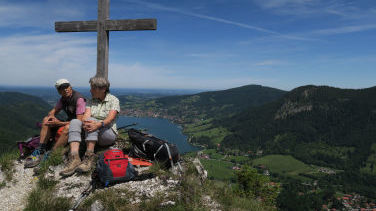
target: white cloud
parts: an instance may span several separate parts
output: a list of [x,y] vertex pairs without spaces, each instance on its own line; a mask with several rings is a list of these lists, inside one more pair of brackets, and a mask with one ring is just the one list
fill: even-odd
[[257,66],[272,66],[281,65],[285,65],[288,63],[283,61],[277,60],[265,60],[260,62],[259,62],[254,65]]
[[6,37],[0,38],[0,64],[2,64],[0,71],[0,84],[7,85],[33,85],[50,86],[56,79],[61,77],[68,78],[76,85],[87,85],[87,78],[95,74],[96,50],[96,39],[81,38],[68,35],[28,35],[22,36],[18,36]]
[[108,68],[110,69],[109,78],[112,87],[146,88],[169,88],[173,89],[177,88],[186,89],[222,89],[236,87],[251,84],[264,84],[273,82],[273,79],[257,79],[248,77],[218,76],[213,75],[211,78],[207,78],[187,76],[183,77],[179,75],[179,70],[170,70],[167,68],[146,66],[139,63],[127,65],[119,64],[113,64]]
[[153,9],[165,11],[172,12],[184,15],[195,17],[202,19],[218,22],[235,26],[260,32],[277,36],[285,39],[298,40],[307,40],[307,38],[301,37],[285,34],[280,33],[276,31],[271,30],[261,27],[243,23],[222,18],[206,15],[201,14],[188,11],[171,7],[167,7],[162,5],[143,1],[125,0],[123,1],[140,4],[149,7]]
[[80,6],[80,3],[75,3],[73,7],[72,1],[69,2],[54,0],[53,1],[41,2],[32,1],[28,2],[18,3],[15,1],[4,1],[0,2],[0,27],[26,27],[50,28],[53,30],[54,26],[54,22],[58,20],[69,20],[82,17],[84,13],[84,7]]
[[262,7],[265,8],[278,8],[290,6],[294,5],[297,6],[303,6],[308,4],[312,4],[313,1],[311,0],[253,0]]
[[189,53],[191,54],[187,54],[186,56],[191,57],[204,59],[213,58],[221,58],[219,59],[224,58],[234,57],[237,55],[233,54],[229,54],[217,53]]
[[356,2],[339,0],[252,0],[262,8],[273,12],[278,14],[294,16],[301,17],[320,17],[324,15],[329,15],[335,17],[339,17],[343,20],[371,20],[376,17],[375,8],[371,5],[367,7],[362,6]]
[[328,35],[339,34],[349,33],[365,31],[370,30],[376,29],[376,24],[365,24],[367,25],[362,25],[348,26],[338,27],[334,28],[317,30],[312,32],[314,34]]

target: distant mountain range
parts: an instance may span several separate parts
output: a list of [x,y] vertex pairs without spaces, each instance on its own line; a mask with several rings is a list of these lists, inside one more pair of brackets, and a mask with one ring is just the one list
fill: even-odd
[[136,105],[136,109],[179,118],[194,142],[204,144],[210,147],[216,147],[218,142],[222,151],[233,150],[254,153],[261,151],[265,154],[289,154],[306,163],[329,167],[343,171],[345,173],[325,179],[344,187],[343,190],[356,191],[369,195],[374,195],[369,187],[376,187],[376,114],[376,87],[364,89],[342,89],[325,86],[302,86],[287,92],[276,89],[254,85],[241,87],[217,92],[206,92],[192,95],[164,97],[145,101]]
[[[249,108],[228,119],[223,119],[217,123],[229,129],[233,133],[226,137],[222,143],[223,147],[236,148],[244,150],[253,150],[260,147],[270,153],[278,153],[291,154],[304,161],[343,169],[350,164],[360,167],[366,167],[368,158],[375,153],[372,149],[376,146],[376,87],[358,90],[342,89],[324,86],[304,86],[292,90],[279,100],[257,107]],[[376,173],[376,168],[369,171]]]
[[140,99],[132,97],[120,97],[122,105],[126,105],[125,109],[148,111],[154,113],[158,113],[169,116],[179,117],[179,119],[183,119],[184,122],[195,121],[203,119],[230,115],[241,111],[246,108],[260,105],[278,99],[286,93],[286,91],[258,85],[249,85],[221,91],[215,91],[203,92],[196,94],[177,96],[170,96],[162,97],[150,100],[151,99]]
[[15,142],[26,138],[35,134],[39,134],[39,128],[37,128],[36,123],[41,121],[43,117],[47,114],[51,107],[48,103],[42,100],[41,98],[24,94],[15,92],[0,92],[0,148],[5,151],[6,148],[13,147],[15,146]]

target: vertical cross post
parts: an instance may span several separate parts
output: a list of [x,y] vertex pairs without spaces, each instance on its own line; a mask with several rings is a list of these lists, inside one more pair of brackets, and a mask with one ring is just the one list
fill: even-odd
[[97,31],[97,68],[96,77],[101,77],[108,78],[108,71],[109,49],[109,31],[153,30],[156,30],[156,19],[147,19],[113,20],[109,20],[109,10],[110,0],[98,0],[98,19],[95,21],[81,21],[59,22],[55,22],[55,32],[90,32]]
[[98,0],[98,10],[97,31],[98,35],[97,36],[97,69],[96,76],[99,77],[103,77],[108,78],[108,63],[109,41],[109,33],[110,32],[105,29],[105,21],[109,19],[109,0]]

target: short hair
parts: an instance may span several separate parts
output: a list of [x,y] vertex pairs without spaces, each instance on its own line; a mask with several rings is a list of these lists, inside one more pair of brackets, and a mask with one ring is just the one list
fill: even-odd
[[97,76],[90,78],[89,82],[92,87],[97,88],[104,88],[106,89],[106,93],[109,93],[110,82],[105,78],[103,77],[95,77]]

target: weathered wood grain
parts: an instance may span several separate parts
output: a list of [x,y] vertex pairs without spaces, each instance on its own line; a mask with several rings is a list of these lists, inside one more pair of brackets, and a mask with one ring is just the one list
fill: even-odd
[[156,24],[157,26],[156,19],[128,19],[126,20],[106,20],[106,30],[113,31],[124,31],[143,30],[156,30]]
[[98,10],[97,31],[97,69],[96,76],[99,77],[103,77],[108,78],[108,69],[109,37],[109,31],[106,31],[105,26],[105,21],[109,19],[109,0],[98,0]]
[[[156,19],[126,19],[122,20],[105,20],[105,30],[110,31],[123,31],[146,30],[156,30],[157,23]],[[97,20],[91,21],[81,21],[59,22],[55,22],[55,32],[91,32],[97,31]]]
[[84,32],[97,31],[97,21],[95,20],[93,21],[79,21],[61,22],[55,22],[55,31],[58,32]]

